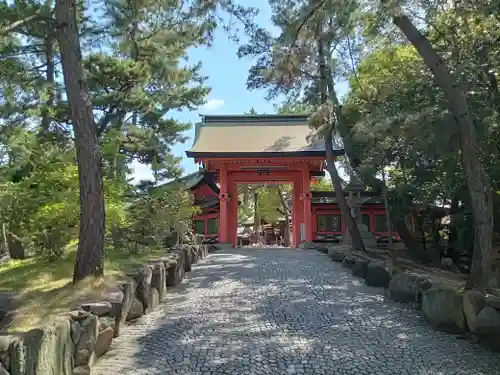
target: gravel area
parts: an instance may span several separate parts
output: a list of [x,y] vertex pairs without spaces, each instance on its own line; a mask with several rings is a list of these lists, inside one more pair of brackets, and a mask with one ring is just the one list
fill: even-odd
[[422,375],[500,375],[500,355],[485,350],[470,341],[432,330],[425,322],[419,312],[406,305],[384,300],[383,290],[365,286],[363,280],[355,278],[338,264],[330,261],[327,256],[312,250],[284,249],[258,249],[246,248],[216,252],[195,265],[181,286],[170,291],[168,300],[157,310],[125,328],[122,336],[114,341],[112,348],[93,368],[92,375],[124,374],[129,375],[232,374],[237,375],[284,374],[393,375],[401,374]]

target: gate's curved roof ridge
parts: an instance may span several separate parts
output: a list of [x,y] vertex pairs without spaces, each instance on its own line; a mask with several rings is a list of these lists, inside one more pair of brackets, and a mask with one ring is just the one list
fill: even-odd
[[[212,158],[223,157],[235,157],[288,156],[293,157],[322,156],[326,155],[323,141],[314,136],[313,132],[309,125],[309,115],[305,114],[301,115],[288,115],[204,115],[200,123],[196,124],[195,137],[192,147],[186,153],[188,157],[208,157]],[[334,150],[336,155],[345,154],[343,149]]]

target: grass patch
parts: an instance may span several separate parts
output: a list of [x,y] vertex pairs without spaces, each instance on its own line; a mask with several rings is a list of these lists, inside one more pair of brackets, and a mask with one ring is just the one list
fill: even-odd
[[151,249],[134,255],[127,251],[117,251],[107,250],[105,258],[105,278],[90,278],[75,285],[71,284],[76,255],[77,242],[73,242],[68,247],[62,258],[51,263],[39,258],[33,258],[22,260],[13,260],[0,267],[0,293],[8,294],[12,293],[17,296],[14,303],[15,307],[3,321],[2,327],[11,331],[25,331],[44,324],[82,302],[97,299],[103,294],[113,290],[117,281],[125,276],[129,272],[151,259],[165,254],[165,249]]

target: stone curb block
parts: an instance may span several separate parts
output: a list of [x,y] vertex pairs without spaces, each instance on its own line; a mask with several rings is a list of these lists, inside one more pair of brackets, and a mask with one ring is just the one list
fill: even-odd
[[61,315],[52,323],[21,333],[0,333],[0,375],[89,375],[96,360],[109,351],[115,337],[119,336],[122,328],[126,321],[132,321],[154,310],[167,297],[167,288],[179,285],[185,277],[185,273],[191,271],[191,264],[202,259],[210,253],[210,247],[206,245],[182,245],[175,248],[164,257],[142,266],[134,272],[128,274],[128,279],[117,284],[115,290],[103,296],[102,300],[83,303],[79,308]]
[[[500,352],[500,297],[490,294],[485,295],[475,290],[463,291],[452,285],[446,284],[434,285],[430,278],[408,272],[404,272],[391,275],[384,263],[349,255],[337,249],[331,247],[328,251],[328,256],[335,262],[341,263],[343,268],[350,269],[353,275],[365,280],[366,285],[384,288],[386,297],[391,300],[410,304],[414,307],[420,309],[429,325],[436,330],[454,334],[462,334],[467,331],[476,336],[479,343],[491,350]],[[317,248],[318,252],[323,252],[321,248]]]

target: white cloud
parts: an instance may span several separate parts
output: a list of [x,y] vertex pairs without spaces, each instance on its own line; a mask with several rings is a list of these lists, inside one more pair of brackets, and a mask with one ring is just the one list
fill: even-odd
[[128,176],[133,178],[133,183],[136,184],[140,182],[142,180],[154,180],[153,173],[150,167],[150,166],[142,164],[135,160],[128,166],[132,169],[132,173]]
[[206,112],[212,112],[224,106],[224,100],[216,99],[209,99],[205,104],[200,107],[200,110]]

